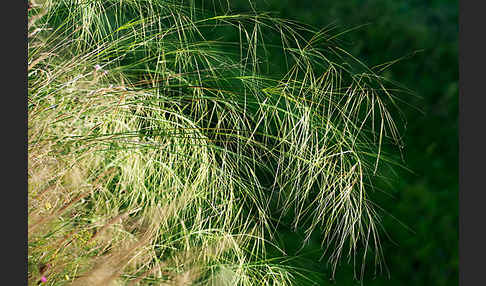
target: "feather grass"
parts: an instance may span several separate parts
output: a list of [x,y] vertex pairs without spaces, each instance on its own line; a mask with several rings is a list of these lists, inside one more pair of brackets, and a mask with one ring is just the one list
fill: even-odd
[[[277,247],[273,234],[281,223],[304,229],[308,240],[312,233],[320,232],[324,257],[328,257],[333,274],[343,255],[356,262],[360,250],[363,272],[367,255],[374,254],[375,266],[381,266],[384,258],[381,250],[379,216],[369,198],[373,178],[378,175],[380,163],[389,161],[382,150],[387,141],[401,146],[400,126],[392,115],[399,113],[398,102],[403,101],[384,79],[340,48],[327,33],[262,13],[212,15],[182,1],[47,0],[30,10],[28,63],[29,119],[29,271],[32,284],[37,279],[35,265],[45,260],[57,265],[49,279],[61,282],[66,277],[76,285],[106,285],[123,281],[132,283],[180,285],[194,284],[217,285],[290,285],[299,272],[267,258],[266,247]],[[264,67],[271,69],[272,63],[265,59],[275,53],[283,55],[288,72],[282,75],[262,72]],[[281,45],[265,44],[266,34],[280,38]],[[234,42],[223,39],[230,31],[239,40]]]

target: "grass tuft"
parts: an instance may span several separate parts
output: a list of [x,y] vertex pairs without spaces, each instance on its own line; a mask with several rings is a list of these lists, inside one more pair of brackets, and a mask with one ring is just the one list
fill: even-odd
[[[374,177],[379,175],[381,163],[390,161],[381,149],[384,144],[401,144],[399,121],[394,120],[400,99],[389,83],[339,47],[325,29],[320,31],[263,13],[235,14],[214,14],[181,1],[46,0],[33,3],[29,15],[28,85],[29,207],[29,284],[34,285],[43,274],[52,285],[62,281],[77,285],[200,285],[291,285],[302,271],[281,264],[279,258],[270,257],[268,248],[279,249],[274,234],[281,224],[306,231],[306,241],[314,232],[321,235],[323,254],[330,262],[332,275],[344,255],[356,262],[361,254],[362,275],[367,255],[373,255],[375,266],[381,266],[384,259],[380,244],[380,218],[369,197]],[[281,75],[270,72],[278,64],[286,65],[288,72]],[[51,264],[47,274],[38,270],[38,265]]]

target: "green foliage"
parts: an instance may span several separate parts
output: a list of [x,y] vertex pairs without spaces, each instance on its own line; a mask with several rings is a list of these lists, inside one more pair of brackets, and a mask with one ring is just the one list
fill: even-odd
[[171,284],[284,285],[299,282],[308,270],[292,266],[293,256],[287,257],[280,248],[279,229],[288,228],[303,235],[298,241],[301,246],[315,238],[319,240],[321,256],[329,261],[331,277],[344,257],[356,268],[356,278],[364,275],[365,266],[371,263],[380,270],[384,257],[381,244],[381,218],[370,196],[376,179],[396,161],[388,155],[391,143],[402,147],[400,111],[398,107],[410,97],[399,87],[340,48],[337,35],[261,13],[212,13],[181,1],[88,1],[64,0],[46,2],[35,7],[29,16],[29,184],[29,252],[30,282],[36,283],[36,263],[56,264],[50,274],[51,283],[59,283],[66,277],[73,277],[73,285],[105,285],[116,281]]
[[[421,97],[409,97],[412,106],[420,106],[420,111],[402,106],[408,122],[404,135],[405,150],[404,163],[414,174],[397,170],[396,178],[390,184],[382,186],[393,196],[373,196],[387,212],[383,214],[383,225],[392,239],[383,241],[390,271],[390,280],[371,276],[363,281],[367,285],[457,285],[458,279],[458,1],[414,1],[359,0],[345,1],[253,1],[257,9],[272,11],[286,18],[298,20],[317,27],[334,27],[337,31],[350,30],[339,38],[343,47],[368,65],[380,68],[387,67],[382,76],[399,81]],[[336,278],[340,285],[351,285],[352,272],[342,268]],[[303,267],[315,267],[316,271],[325,272],[325,267],[317,267],[319,255],[307,255]],[[237,9],[248,10],[245,1],[232,1]],[[318,247],[317,243],[306,250],[316,254]],[[289,235],[283,228],[284,237]],[[398,218],[404,225],[397,223]]]

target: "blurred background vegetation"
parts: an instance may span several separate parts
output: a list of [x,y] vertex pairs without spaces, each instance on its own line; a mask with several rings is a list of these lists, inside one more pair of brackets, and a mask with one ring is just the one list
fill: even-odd
[[[276,13],[280,17],[297,20],[318,28],[337,27],[332,33],[336,33],[351,30],[340,37],[345,49],[371,67],[400,59],[383,73],[385,77],[399,82],[419,95],[406,99],[421,111],[404,106],[403,110],[408,123],[403,133],[406,145],[403,163],[415,173],[397,169],[392,181],[384,189],[387,194],[377,193],[375,198],[388,214],[383,216],[383,225],[390,237],[382,239],[389,272],[374,276],[373,269],[368,270],[364,281],[364,285],[458,285],[458,4],[457,0],[412,0],[400,1],[378,0],[332,0],[326,1],[304,0],[258,0],[253,2],[254,9]],[[298,234],[281,229],[282,242],[290,253],[297,253],[301,255],[296,264],[317,271],[311,279],[320,285],[329,282],[329,271],[324,260],[320,261],[318,237],[300,252]],[[353,277],[352,266],[341,265],[336,274],[335,285],[354,285],[358,283]],[[232,11],[250,11],[247,0],[231,0]]]

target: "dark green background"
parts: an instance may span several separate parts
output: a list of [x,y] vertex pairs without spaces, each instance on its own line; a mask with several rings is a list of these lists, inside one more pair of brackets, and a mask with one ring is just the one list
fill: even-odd
[[[321,28],[331,24],[338,25],[340,31],[368,24],[343,36],[342,43],[347,50],[370,66],[377,65],[400,58],[406,57],[383,73],[388,78],[398,81],[415,92],[420,98],[411,98],[410,103],[421,108],[422,112],[407,108],[403,108],[409,124],[404,132],[406,145],[404,160],[407,167],[413,170],[414,174],[399,169],[386,191],[394,197],[376,196],[380,203],[390,214],[384,214],[384,226],[392,240],[383,237],[384,251],[390,275],[382,274],[374,275],[373,267],[369,267],[363,282],[368,285],[458,285],[458,5],[457,1],[421,0],[394,1],[386,0],[332,0],[328,1],[308,0],[264,0],[254,1],[257,11],[272,11],[283,17],[297,20]],[[336,273],[335,281],[329,282],[330,274],[325,262],[318,262],[317,241],[305,249],[308,253],[293,264],[318,271],[315,275],[308,276],[319,285],[333,284],[340,285],[355,285],[359,283],[353,279],[352,268],[343,263]],[[291,253],[297,247],[294,233],[281,229],[283,242]],[[232,0],[232,6],[242,10],[249,9],[247,0]],[[414,232],[408,230],[391,217],[397,218]],[[304,279],[302,285],[307,284]]]

